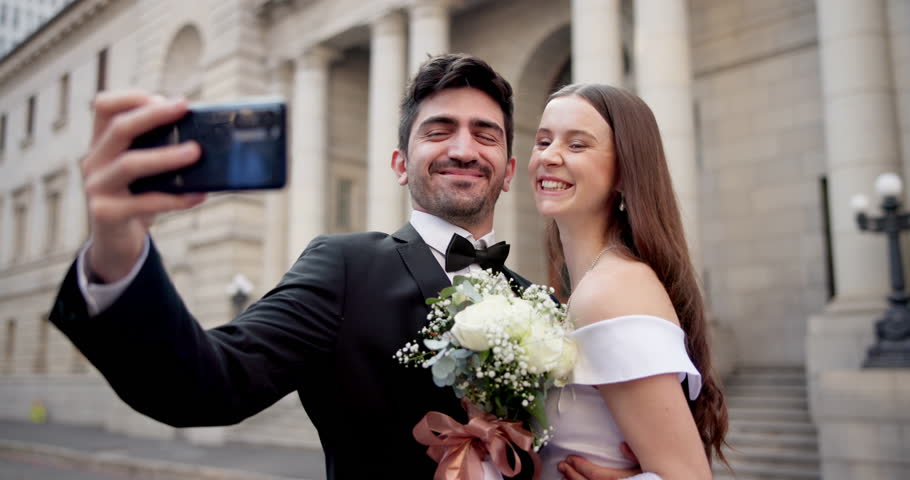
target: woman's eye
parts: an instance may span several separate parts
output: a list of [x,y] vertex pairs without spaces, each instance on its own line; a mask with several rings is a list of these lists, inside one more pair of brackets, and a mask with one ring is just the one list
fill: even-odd
[[574,150],[578,150],[586,148],[586,145],[577,143],[574,143],[570,145],[570,148]]
[[536,141],[536,146],[541,147],[546,147],[550,145],[550,141],[545,139],[540,139]]

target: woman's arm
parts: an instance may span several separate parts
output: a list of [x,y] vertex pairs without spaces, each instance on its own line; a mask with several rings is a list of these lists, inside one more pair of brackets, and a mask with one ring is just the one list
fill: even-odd
[[698,431],[676,374],[663,374],[632,381],[598,386],[600,392],[618,425],[626,441],[639,460],[643,472],[653,472],[664,480],[681,479],[711,479],[711,472]]
[[[601,385],[597,387],[627,443],[639,461],[641,470],[659,475],[663,480],[682,479],[711,479],[711,471],[698,430],[687,403],[685,394],[676,373],[666,373],[624,382]],[[627,315],[648,315],[658,317],[678,325],[679,321],[669,296],[653,270],[643,263],[612,258],[608,264],[602,263],[602,267],[589,273],[573,294],[573,308],[577,323],[586,324]]]

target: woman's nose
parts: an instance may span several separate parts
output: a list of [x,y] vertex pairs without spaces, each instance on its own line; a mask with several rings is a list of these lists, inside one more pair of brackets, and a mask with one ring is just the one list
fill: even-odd
[[561,153],[551,144],[546,147],[540,154],[540,158],[542,163],[546,166],[560,166],[563,162]]

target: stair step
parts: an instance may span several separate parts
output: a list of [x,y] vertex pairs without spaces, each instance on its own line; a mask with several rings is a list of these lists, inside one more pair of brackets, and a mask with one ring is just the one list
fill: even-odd
[[738,375],[729,378],[725,383],[726,386],[741,385],[770,385],[774,386],[789,385],[797,385],[804,386],[806,382],[806,377],[802,374],[760,374]]
[[764,433],[769,435],[798,433],[805,434],[817,434],[814,424],[809,423],[799,422],[775,421],[747,420],[734,419],[730,421],[730,432],[747,432]]
[[796,409],[774,408],[729,407],[728,411],[731,419],[754,420],[763,420],[793,422],[799,422],[810,423],[811,421],[808,411]]
[[818,447],[817,437],[813,434],[804,434],[794,433],[783,435],[768,435],[759,433],[745,432],[731,432],[726,438],[727,443],[734,449],[738,449],[754,447],[758,447],[766,449],[777,449],[793,451],[807,451],[818,452]]
[[755,374],[775,373],[790,374],[805,374],[805,368],[801,366],[737,366],[733,372],[733,376]]
[[791,409],[808,410],[808,399],[796,396],[788,396],[784,397],[774,396],[757,396],[731,395],[728,393],[725,397],[728,407],[733,408],[755,408],[778,409]]
[[754,396],[765,397],[770,396],[792,398],[807,398],[807,390],[805,385],[778,385],[780,386],[764,385],[728,384],[725,388],[725,393],[730,396]]
[[819,453],[811,451],[798,451],[782,449],[755,447],[729,448],[725,453],[728,459],[732,463],[769,463],[781,466],[786,465],[798,465],[804,467],[810,467],[817,466],[820,460]]
[[780,466],[765,464],[732,464],[733,476],[722,466],[714,466],[714,480],[720,480],[821,480],[821,475],[817,467],[813,468],[804,468]]

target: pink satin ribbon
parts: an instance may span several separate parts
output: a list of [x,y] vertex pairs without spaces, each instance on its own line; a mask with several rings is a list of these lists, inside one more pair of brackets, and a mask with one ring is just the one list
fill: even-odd
[[[464,400],[462,403],[468,413],[469,420],[467,425],[462,425],[449,416],[439,412],[428,412],[413,429],[414,438],[422,444],[428,446],[427,454],[439,463],[433,480],[483,480],[483,462],[488,454],[496,468],[506,476],[513,476],[521,472],[521,461],[515,450],[515,446],[529,453],[534,465],[534,480],[540,476],[540,461],[538,455],[532,450],[533,442],[533,434],[521,426],[520,422],[501,420]],[[510,453],[514,459],[515,467],[510,467],[508,459]]]

